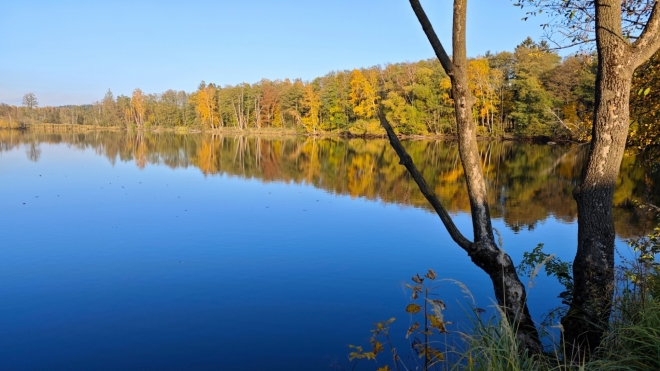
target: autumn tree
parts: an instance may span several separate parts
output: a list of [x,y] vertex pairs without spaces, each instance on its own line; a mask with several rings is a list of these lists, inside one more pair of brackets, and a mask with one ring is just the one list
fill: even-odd
[[202,125],[214,129],[218,126],[219,120],[216,112],[217,108],[216,89],[213,84],[206,85],[203,81],[199,87],[196,95],[197,101],[196,109],[200,117]]
[[264,125],[278,127],[282,125],[281,120],[281,110],[279,102],[280,96],[280,92],[276,84],[271,81],[265,79],[261,81],[261,118],[260,118]]
[[303,92],[303,96],[301,102],[301,107],[303,111],[302,122],[307,132],[316,132],[319,127],[320,121],[320,115],[321,101],[320,96],[314,87],[314,84],[310,83],[304,85]]
[[480,123],[489,133],[493,133],[495,120],[499,105],[498,88],[501,86],[503,78],[501,71],[491,69],[487,58],[478,58],[469,61],[467,72],[469,84],[471,90],[476,99],[475,108],[476,115]]
[[146,110],[145,101],[145,97],[141,89],[137,88],[133,91],[130,102],[132,110],[133,119],[138,128],[142,128],[144,125],[145,114]]
[[353,104],[353,111],[360,119],[370,119],[376,117],[376,107],[377,96],[373,85],[362,72],[356,69],[351,72],[351,78],[350,82],[351,90],[350,97]]

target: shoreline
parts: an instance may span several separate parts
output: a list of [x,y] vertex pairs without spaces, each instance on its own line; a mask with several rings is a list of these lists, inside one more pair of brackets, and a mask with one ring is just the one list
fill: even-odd
[[[0,129],[41,132],[81,132],[114,131],[165,133],[187,134],[234,135],[297,136],[327,138],[360,139],[388,139],[386,134],[374,133],[354,134],[349,131],[335,132],[315,132],[309,133],[290,128],[255,128],[241,129],[230,127],[211,129],[206,129],[183,127],[152,127],[139,129],[116,126],[85,125],[69,124],[57,124],[39,123],[16,128],[10,128],[4,127]],[[553,138],[545,136],[533,137],[519,137],[508,134],[501,136],[477,136],[478,141],[511,141],[525,143],[548,144],[575,144],[586,143],[560,138]],[[450,141],[457,140],[458,136],[454,134],[431,134],[427,135],[417,134],[397,134],[401,140],[445,140]]]

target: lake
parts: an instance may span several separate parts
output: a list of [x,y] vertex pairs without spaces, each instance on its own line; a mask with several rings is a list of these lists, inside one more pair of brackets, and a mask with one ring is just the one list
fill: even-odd
[[[253,370],[293,370],[352,369],[347,359],[350,344],[367,346],[373,323],[395,317],[390,333],[401,357],[415,357],[404,334],[411,321],[405,310],[411,295],[402,287],[415,274],[433,268],[440,278],[457,279],[469,288],[479,307],[492,314],[493,292],[489,279],[451,239],[385,140],[117,132],[51,133],[0,131],[0,350],[0,370],[142,370],[146,369]],[[517,263],[525,252],[544,242],[546,251],[572,261],[577,238],[576,206],[571,196],[587,154],[587,146],[484,142],[480,144],[494,225],[502,235],[504,248]],[[405,142],[407,149],[464,234],[471,236],[469,208],[455,142],[421,140]],[[626,206],[648,194],[649,182],[633,156],[626,156],[614,201]],[[461,328],[471,304],[458,285],[443,280],[437,294],[446,302],[450,333]],[[529,293],[531,314],[539,321],[543,313],[559,304],[560,285],[542,273]],[[618,248],[626,253],[625,240],[644,231],[644,223],[630,206],[615,208]],[[374,361],[361,361],[356,369],[376,369]]]

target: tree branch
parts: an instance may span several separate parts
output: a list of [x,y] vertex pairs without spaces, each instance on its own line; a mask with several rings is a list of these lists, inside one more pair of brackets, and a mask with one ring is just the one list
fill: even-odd
[[378,116],[382,127],[386,130],[391,145],[399,156],[400,160],[400,164],[404,165],[415,181],[423,194],[432,206],[440,218],[453,240],[464,250],[468,251],[472,244],[458,229],[450,216],[440,202],[437,197],[415,165],[398,138],[390,124],[387,120],[383,111],[379,110]]
[[453,64],[433,28],[431,23],[421,5],[419,0],[410,0],[411,7],[412,7],[437,57],[448,76],[453,75]]
[[660,6],[658,1],[656,0],[652,11],[646,26],[637,40],[632,44],[633,52],[633,68],[636,68],[647,60],[657,51],[660,46]]

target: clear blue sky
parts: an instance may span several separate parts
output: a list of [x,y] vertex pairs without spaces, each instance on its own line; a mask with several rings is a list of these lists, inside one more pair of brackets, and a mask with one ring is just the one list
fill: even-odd
[[[101,99],[109,88],[115,95],[131,93],[137,86],[147,93],[160,93],[168,89],[194,91],[201,80],[222,85],[244,82],[253,83],[263,78],[271,79],[298,78],[309,80],[332,71],[431,58],[433,53],[407,1],[403,0],[274,0],[206,1],[136,0],[132,1],[76,0],[50,1],[4,1],[0,8],[0,102],[19,105],[25,92],[35,93],[41,106],[90,103]],[[527,36],[538,40],[542,34],[541,19],[520,20],[525,14],[509,0],[470,0],[468,18],[468,55],[475,56],[490,51],[511,50]],[[446,48],[450,50],[451,0],[424,0],[423,4]]]

